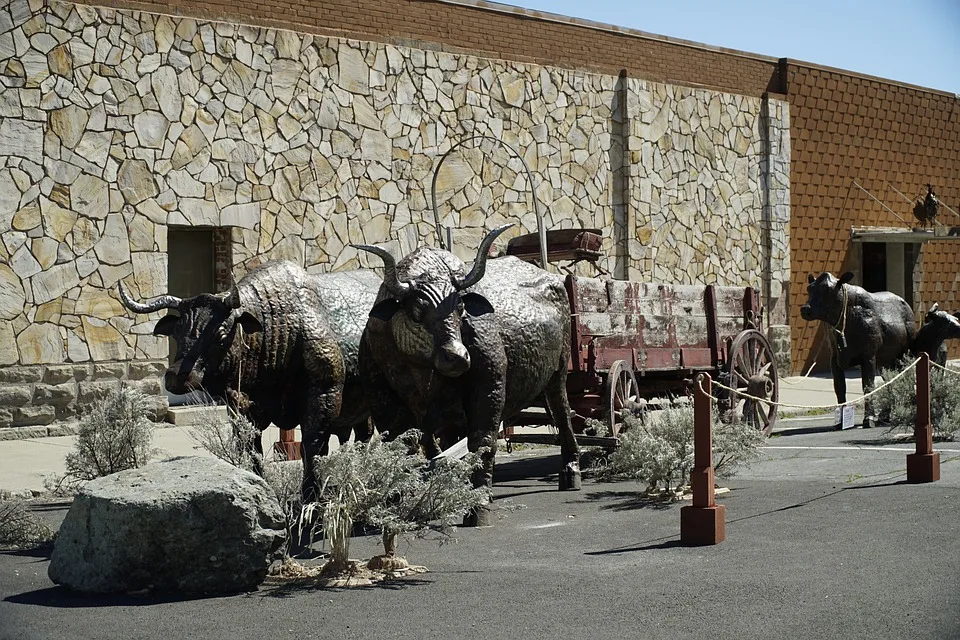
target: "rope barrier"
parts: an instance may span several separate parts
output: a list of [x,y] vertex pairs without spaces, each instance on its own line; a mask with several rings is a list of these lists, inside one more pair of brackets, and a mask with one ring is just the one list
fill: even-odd
[[931,364],[935,367],[943,371],[951,373],[952,375],[960,377],[960,370],[955,369],[941,365],[938,363],[931,360]]
[[844,403],[821,405],[805,405],[776,402],[769,399],[751,395],[725,385],[714,380],[712,385],[742,397],[761,402],[770,405],[781,407],[808,409],[833,409],[847,405],[863,401],[877,393],[882,389],[892,384],[915,367],[920,358],[918,357],[902,371],[888,381],[884,381],[884,383],[858,398]]

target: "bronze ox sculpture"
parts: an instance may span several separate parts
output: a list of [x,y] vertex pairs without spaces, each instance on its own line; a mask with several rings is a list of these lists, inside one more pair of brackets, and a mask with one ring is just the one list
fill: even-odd
[[[880,368],[892,367],[908,352],[916,336],[915,317],[910,305],[900,297],[890,292],[871,293],[858,286],[849,284],[853,277],[852,272],[846,272],[838,279],[830,273],[825,272],[815,279],[813,275],[808,276],[808,300],[801,308],[801,318],[809,321],[818,320],[829,325],[828,338],[831,349],[831,368],[837,401],[842,404],[846,402],[846,389],[844,369],[859,363],[864,393],[874,389],[874,380]],[[876,420],[868,400],[865,407],[864,428],[875,426]]]
[[[469,451],[484,449],[481,466],[472,477],[475,486],[491,486],[499,424],[543,397],[559,433],[562,461],[560,490],[580,489],[579,451],[572,427],[565,385],[570,346],[570,308],[561,278],[513,257],[487,260],[487,254],[495,239],[509,224],[491,231],[482,241],[470,272],[451,252],[423,246],[399,261],[383,248],[359,244],[356,248],[376,254],[384,263],[384,280],[363,335],[359,364],[368,389],[372,415],[378,426],[395,424],[398,410],[407,407],[424,435],[424,444],[430,455],[466,435]],[[465,517],[465,525],[489,525],[489,507]]]
[[[132,300],[120,284],[119,293],[125,307],[140,315],[168,308],[170,313],[158,321],[152,333],[172,337],[176,342],[176,355],[164,378],[166,388],[174,394],[200,390],[225,399],[247,416],[261,431],[272,423],[284,430],[301,426],[304,473],[302,492],[305,502],[315,498],[314,456],[326,453],[331,433],[344,442],[353,429],[359,439],[367,439],[369,410],[358,378],[357,357],[361,335],[381,282],[372,270],[312,275],[293,263],[280,261],[266,263],[248,273],[226,293],[200,295],[183,299],[167,294],[145,304]],[[259,437],[255,442],[258,453],[263,453]]]
[[946,340],[960,338],[960,314],[949,314],[948,312],[939,310],[939,305],[935,302],[925,316],[924,323],[919,329],[911,347],[911,353],[916,356],[923,352],[927,353],[933,361],[942,366],[946,366],[947,357]]

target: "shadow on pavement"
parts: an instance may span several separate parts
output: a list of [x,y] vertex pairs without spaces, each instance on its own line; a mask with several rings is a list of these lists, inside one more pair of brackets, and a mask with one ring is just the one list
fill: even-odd
[[785,437],[830,432],[838,430],[836,425],[825,425],[821,426],[817,426],[792,428],[774,432],[773,437]]
[[815,502],[838,495],[846,491],[880,488],[893,486],[907,484],[906,480],[905,480],[846,486],[813,498],[793,504],[738,518],[727,520],[726,525],[734,524],[745,521],[803,507]]
[[687,546],[680,541],[678,535],[658,538],[652,540],[639,543],[637,545],[606,550],[585,552],[584,555],[593,556],[600,556],[651,550],[675,548]]
[[36,558],[43,561],[49,560],[53,550],[53,542],[33,548],[10,550],[0,552],[0,555],[5,555],[15,557]]
[[260,591],[251,595],[267,598],[276,598],[280,599],[294,597],[302,594],[316,592],[331,592],[380,591],[398,591],[413,587],[430,584],[434,581],[421,578],[405,577],[376,582],[372,584],[347,587],[336,587],[319,585],[312,581],[307,580],[278,584],[264,584]]
[[669,509],[680,503],[668,497],[664,498],[646,496],[637,491],[595,491],[584,495],[582,500],[576,502],[595,502],[608,501],[612,503],[600,505],[601,510],[624,511],[648,508],[663,510]]
[[86,594],[75,592],[60,586],[55,586],[6,597],[3,601],[19,604],[58,608],[134,607],[199,600],[216,599],[236,595],[231,593],[215,594],[153,593],[143,595],[121,594]]

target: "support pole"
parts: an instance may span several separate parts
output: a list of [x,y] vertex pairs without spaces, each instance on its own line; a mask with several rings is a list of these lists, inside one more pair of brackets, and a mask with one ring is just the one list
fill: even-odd
[[701,372],[694,381],[694,468],[691,472],[691,485],[693,493],[693,505],[681,508],[681,543],[688,545],[713,545],[725,540],[725,506],[715,504],[714,481],[714,470],[712,464],[712,423],[711,410],[712,380],[708,374]]
[[916,399],[917,407],[915,429],[914,435],[916,444],[916,453],[907,455],[907,481],[913,483],[926,483],[940,480],[940,454],[933,451],[933,433],[931,420],[930,397],[930,361],[928,353],[921,353],[916,366]]

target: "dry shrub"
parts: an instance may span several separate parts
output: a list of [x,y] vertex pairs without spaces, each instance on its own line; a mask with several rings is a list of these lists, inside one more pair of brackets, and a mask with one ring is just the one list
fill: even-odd
[[[687,482],[694,463],[694,422],[693,407],[668,407],[659,412],[651,412],[645,420],[632,416],[626,416],[618,448],[611,454],[607,463],[596,471],[600,479],[633,479],[646,484],[650,493],[661,492],[666,493]],[[713,413],[713,450],[714,468],[718,477],[733,475],[738,467],[747,464],[760,456],[759,448],[767,441],[762,432],[744,422],[723,422],[717,419],[718,412],[715,407]]]
[[87,481],[125,470],[140,467],[146,464],[156,451],[151,446],[155,426],[149,417],[150,409],[147,397],[139,390],[129,385],[122,383],[93,405],[80,420],[74,450],[66,455],[66,473],[62,476],[57,476],[45,482],[47,488],[57,494],[73,494]]
[[40,546],[52,540],[55,533],[35,516],[27,507],[24,501],[15,498],[7,492],[0,492],[0,548],[24,549],[33,548]]

